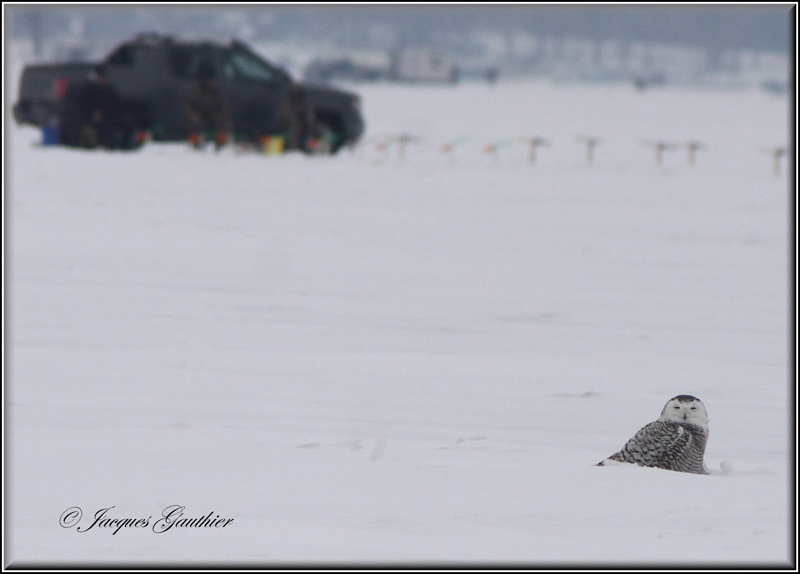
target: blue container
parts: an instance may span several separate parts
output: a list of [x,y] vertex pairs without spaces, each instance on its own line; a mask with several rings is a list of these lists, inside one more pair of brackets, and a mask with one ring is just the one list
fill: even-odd
[[60,144],[60,129],[58,125],[47,125],[42,127],[43,143],[44,146],[52,145],[56,145]]

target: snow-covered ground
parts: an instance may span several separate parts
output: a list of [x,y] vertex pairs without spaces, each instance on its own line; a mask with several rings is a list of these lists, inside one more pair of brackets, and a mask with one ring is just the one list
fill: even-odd
[[[280,563],[638,563],[788,563],[790,550],[787,224],[788,184],[762,148],[787,145],[787,101],[760,92],[636,91],[626,86],[564,86],[522,82],[448,87],[371,86],[359,88],[369,129],[362,148],[330,158],[194,152],[181,145],[148,145],[136,154],[37,147],[40,135],[30,128],[8,127],[6,189],[10,326],[6,394],[9,429],[10,555],[15,566],[30,562],[205,561]],[[629,466],[596,467],[680,393],[702,398],[711,417],[706,463],[716,474],[702,476]],[[184,518],[234,518],[226,527],[185,527],[153,532],[165,507],[185,505]],[[685,148],[666,150],[661,167],[644,141],[705,141],[692,168]],[[90,528],[96,512],[112,506],[105,518],[147,518],[146,527]],[[549,141],[529,164],[527,144],[515,139],[491,155],[483,146],[509,138],[538,137]],[[375,145],[398,133],[415,134],[401,161],[397,143],[379,151]],[[590,166],[577,135],[602,137]],[[65,529],[58,520],[72,506],[83,510],[78,525]],[[471,138],[448,156],[438,148],[463,136]]]

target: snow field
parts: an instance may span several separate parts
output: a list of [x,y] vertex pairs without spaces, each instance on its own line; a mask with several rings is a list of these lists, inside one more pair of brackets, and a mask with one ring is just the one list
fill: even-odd
[[[37,148],[38,132],[12,126],[6,185],[10,228],[11,369],[10,382],[13,561],[178,561],[372,563],[783,563],[788,553],[787,186],[760,147],[786,145],[787,108],[782,101],[757,92],[634,91],[626,87],[584,87],[512,82],[495,87],[359,86],[369,130],[362,148],[333,158],[196,153],[180,145],[150,145],[133,154]],[[701,397],[711,416],[707,465],[731,464],[732,471],[703,477],[628,466],[593,467],[659,414],[667,399],[685,393]],[[96,510],[114,505],[115,517],[155,516],[172,503],[185,505],[188,517],[214,512],[235,519],[231,528],[154,533],[149,529],[75,531],[58,527],[58,516],[71,505],[83,508],[85,522]],[[642,141],[706,141],[693,169],[681,149],[668,151],[660,168]],[[489,142],[525,136],[551,140],[530,166],[524,142],[507,146],[494,161],[482,148]],[[373,144],[396,132],[418,135],[401,162],[393,147],[382,153]],[[579,134],[602,136],[593,166],[586,165]],[[438,147],[463,135],[471,137],[449,160]]]

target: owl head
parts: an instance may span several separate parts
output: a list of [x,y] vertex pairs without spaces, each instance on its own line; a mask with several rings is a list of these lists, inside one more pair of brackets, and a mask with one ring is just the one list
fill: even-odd
[[662,411],[659,420],[680,423],[688,423],[698,425],[704,427],[708,427],[708,416],[704,404],[697,398],[690,395],[679,395],[669,400]]

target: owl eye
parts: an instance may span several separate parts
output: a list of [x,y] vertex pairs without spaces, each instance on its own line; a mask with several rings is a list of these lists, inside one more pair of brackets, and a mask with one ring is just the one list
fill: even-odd
[[672,408],[676,409],[680,409],[680,407],[679,406],[675,406]]
[[692,407],[689,409],[694,410],[696,409],[696,407]]

